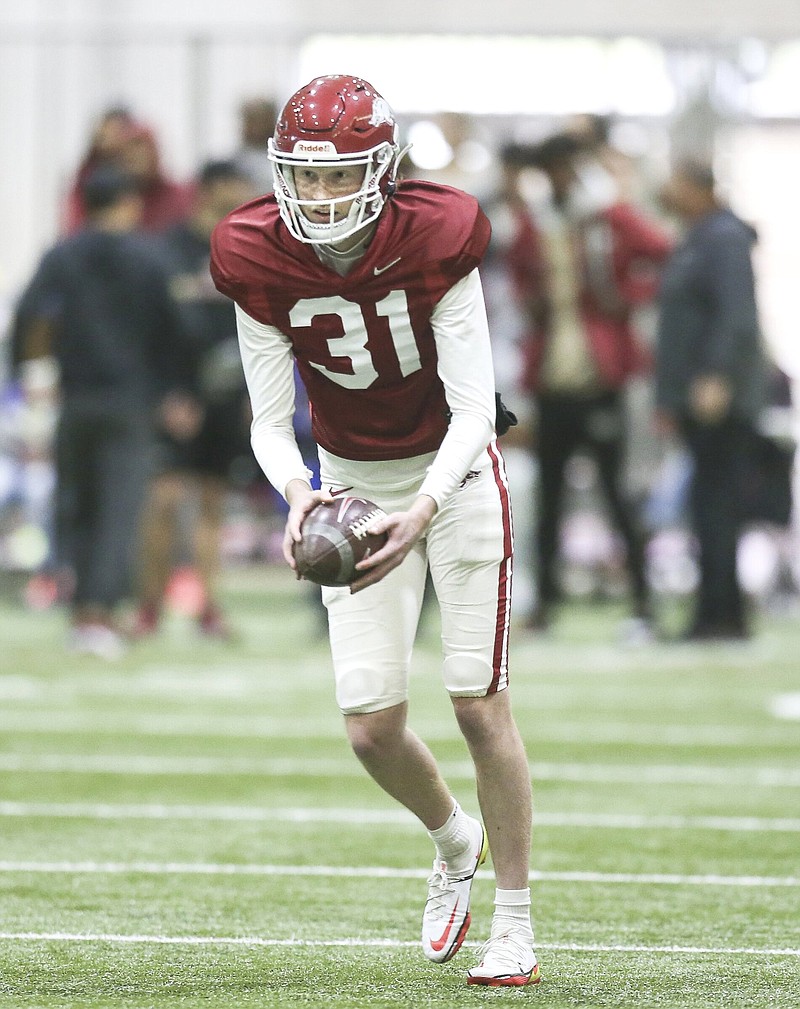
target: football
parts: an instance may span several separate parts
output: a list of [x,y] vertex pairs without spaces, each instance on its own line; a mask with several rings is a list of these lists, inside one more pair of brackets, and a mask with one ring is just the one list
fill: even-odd
[[384,545],[387,539],[386,534],[375,535],[368,532],[369,525],[386,513],[373,502],[359,497],[341,496],[330,502],[321,502],[306,516],[301,527],[302,541],[294,544],[293,551],[299,575],[320,585],[341,586],[350,584],[357,577],[356,564]]

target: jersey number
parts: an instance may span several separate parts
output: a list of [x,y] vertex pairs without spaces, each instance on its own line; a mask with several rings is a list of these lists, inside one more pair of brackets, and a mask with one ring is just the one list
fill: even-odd
[[[343,335],[326,341],[331,357],[350,361],[352,373],[333,371],[321,364],[310,362],[312,366],[334,382],[348,389],[368,389],[379,376],[373,358],[367,347],[369,335],[361,306],[337,296],[323,298],[305,299],[296,303],[289,315],[291,325],[298,328],[310,326],[316,317],[335,315],[342,321]],[[422,367],[418,349],[409,317],[407,299],[404,291],[396,289],[376,304],[377,315],[387,319],[396,356],[402,374],[405,378]]]

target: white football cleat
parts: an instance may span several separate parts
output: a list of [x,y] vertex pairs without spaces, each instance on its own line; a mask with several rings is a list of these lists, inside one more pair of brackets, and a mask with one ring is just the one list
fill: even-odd
[[470,893],[474,876],[479,866],[483,864],[488,854],[488,840],[482,824],[477,820],[470,818],[473,836],[470,846],[463,857],[458,859],[455,867],[463,871],[450,872],[447,862],[437,858],[433,864],[433,871],[428,880],[428,895],[422,921],[422,945],[426,958],[437,963],[443,963],[451,959],[458,951],[463,942],[471,923],[470,906]]
[[469,984],[497,987],[505,986],[516,987],[541,982],[541,974],[533,947],[532,938],[527,932],[520,930],[512,930],[491,938],[480,948],[478,965],[468,971],[467,980]]

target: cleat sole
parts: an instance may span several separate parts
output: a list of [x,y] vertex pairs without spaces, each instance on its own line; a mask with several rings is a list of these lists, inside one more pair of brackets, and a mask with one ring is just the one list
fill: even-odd
[[542,978],[541,971],[538,964],[529,975],[510,975],[503,977],[476,977],[468,975],[467,980],[468,984],[478,985],[490,987],[521,987],[530,984],[537,984],[541,982]]

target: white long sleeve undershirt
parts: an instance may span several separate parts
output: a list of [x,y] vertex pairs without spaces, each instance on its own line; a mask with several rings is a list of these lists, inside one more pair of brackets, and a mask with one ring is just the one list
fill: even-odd
[[[495,414],[494,381],[490,341],[479,273],[475,270],[452,287],[436,306],[431,318],[438,358],[437,370],[444,387],[451,418],[449,428],[421,486],[420,493],[431,496],[439,508],[458,486],[493,436]],[[310,476],[297,446],[292,423],[295,406],[295,392],[291,343],[287,336],[275,327],[257,322],[237,305],[236,312],[240,349],[253,411],[251,441],[255,456],[270,483],[284,496],[288,483],[296,478],[310,483]]]
[[420,494],[427,494],[440,507],[457,488],[477,458],[486,448],[494,433],[495,411],[495,384],[489,332],[480,277],[476,269],[452,288],[438,303],[431,317],[438,357],[437,371],[444,386],[446,399],[451,413],[450,425],[420,490]]

